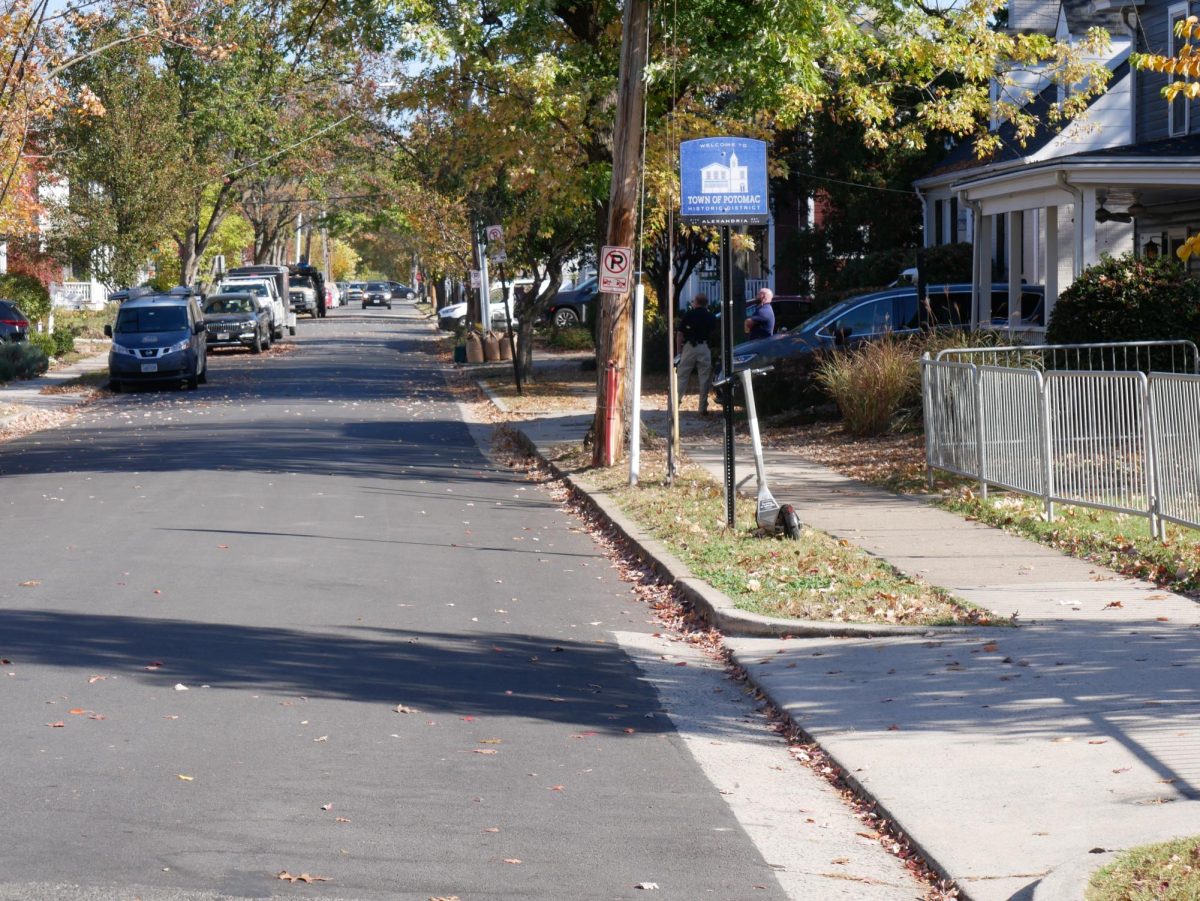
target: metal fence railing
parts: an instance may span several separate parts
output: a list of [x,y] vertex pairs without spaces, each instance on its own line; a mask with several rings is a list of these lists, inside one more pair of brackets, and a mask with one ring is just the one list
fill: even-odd
[[[1152,532],[1162,537],[1164,520],[1200,528],[1200,354],[1192,342],[1142,342],[1127,344],[952,349],[921,361],[927,462],[931,483],[935,469],[978,480],[984,496],[991,485],[1042,498],[1049,520],[1053,520],[1055,503],[1073,504],[1149,517]],[[1158,364],[1175,367],[1167,372],[1142,369]],[[1076,361],[1091,368],[1067,368]]]

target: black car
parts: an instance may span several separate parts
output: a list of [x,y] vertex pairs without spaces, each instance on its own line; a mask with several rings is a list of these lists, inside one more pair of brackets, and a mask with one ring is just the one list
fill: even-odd
[[11,342],[24,341],[28,339],[28,331],[29,323],[27,317],[13,301],[0,299],[0,340]]
[[598,296],[598,278],[592,277],[567,290],[559,291],[547,307],[545,315],[546,320],[559,328],[570,328],[586,322],[587,305]]
[[393,299],[415,299],[416,293],[414,289],[401,283],[390,280],[387,284],[391,292]]
[[370,305],[384,306],[388,309],[392,309],[392,292],[388,282],[368,282],[362,294],[362,309],[366,309]]
[[271,346],[271,327],[269,310],[257,302],[256,296],[249,293],[225,293],[210,296],[203,307],[204,321],[208,333],[207,340],[209,348],[246,346],[251,352],[256,354]]

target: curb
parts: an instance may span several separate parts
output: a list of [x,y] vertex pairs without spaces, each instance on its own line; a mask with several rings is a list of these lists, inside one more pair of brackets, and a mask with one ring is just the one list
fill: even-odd
[[[557,478],[565,482],[582,503],[609,523],[638,556],[662,578],[678,588],[710,625],[727,635],[739,637],[784,638],[798,637],[834,637],[863,638],[946,635],[962,635],[965,627],[934,627],[841,623],[800,620],[766,616],[738,609],[730,597],[696,576],[661,542],[628,518],[607,494],[584,478],[565,473],[542,453],[518,425],[514,429],[525,449],[550,469]],[[480,386],[485,393],[502,411],[508,412],[503,402],[484,386]]]
[[1114,861],[1122,852],[1118,850],[1110,850],[1102,853],[1080,855],[1057,867],[1034,885],[1030,901],[1059,901],[1070,898],[1083,899],[1090,879],[1099,869]]

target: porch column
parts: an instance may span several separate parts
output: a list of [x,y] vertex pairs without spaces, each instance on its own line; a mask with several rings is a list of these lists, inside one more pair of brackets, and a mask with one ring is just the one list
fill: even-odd
[[978,219],[975,237],[979,255],[979,262],[974,289],[977,298],[976,321],[977,327],[989,327],[991,319],[991,298],[992,264],[994,217],[988,214],[980,214]]
[[1021,279],[1023,268],[1024,230],[1024,213],[1018,210],[1010,212],[1007,217],[1008,279],[1008,326],[1010,333],[1021,325]]
[[1083,270],[1095,264],[1098,259],[1096,249],[1095,233],[1097,204],[1096,199],[1096,190],[1094,186],[1082,188],[1083,192],[1082,212],[1076,218],[1076,224],[1082,240],[1080,267],[1076,274],[1081,274]]
[[1051,312],[1058,298],[1059,251],[1058,246],[1058,206],[1047,206],[1044,212],[1045,234],[1045,243],[1044,312],[1044,324],[1048,324]]

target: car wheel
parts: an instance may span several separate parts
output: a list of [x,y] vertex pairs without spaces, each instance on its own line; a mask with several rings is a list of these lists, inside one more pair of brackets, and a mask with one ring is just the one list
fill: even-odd
[[251,354],[260,354],[262,350],[262,342],[261,335],[256,332],[250,350]]
[[560,328],[571,328],[579,325],[579,318],[576,312],[567,306],[554,311],[552,320],[555,327]]
[[467,323],[467,319],[465,316],[460,318],[456,322],[456,327],[461,329],[466,327]]
[[272,334],[269,329],[264,333],[263,340],[263,350],[269,350],[272,344]]
[[294,326],[289,326],[288,332],[289,331],[289,336],[295,336],[296,332],[296,327]]
[[388,303],[390,304],[387,304],[387,309],[390,310],[392,309],[392,304]]
[[367,304],[365,303],[366,302],[362,303],[362,308],[364,311],[367,307]]
[[110,378],[109,383],[109,390],[114,393],[122,393],[122,384],[120,381]]
[[186,378],[186,386],[188,390],[197,390],[199,383],[199,374]]

